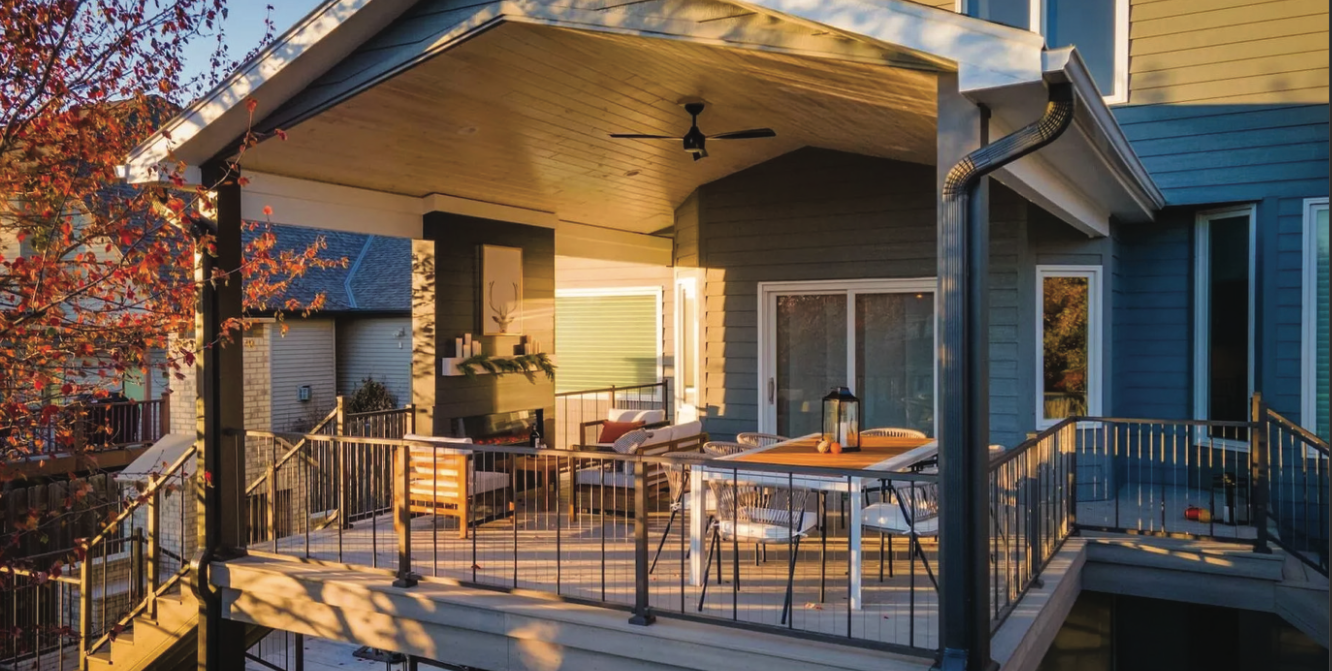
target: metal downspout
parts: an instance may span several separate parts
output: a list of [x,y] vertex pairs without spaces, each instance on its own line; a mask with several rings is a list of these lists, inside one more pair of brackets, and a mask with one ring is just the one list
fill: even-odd
[[976,196],[984,176],[1055,141],[1070,126],[1074,111],[1074,93],[1069,83],[1050,84],[1049,101],[1041,119],[966,156],[948,172],[942,187],[939,227],[939,289],[937,314],[940,337],[940,375],[941,407],[939,429],[940,514],[942,525],[940,568],[940,620],[942,656],[937,667],[946,671],[979,671],[996,668],[990,656],[988,568],[988,447],[989,441],[988,326],[987,311],[989,239],[988,213]]

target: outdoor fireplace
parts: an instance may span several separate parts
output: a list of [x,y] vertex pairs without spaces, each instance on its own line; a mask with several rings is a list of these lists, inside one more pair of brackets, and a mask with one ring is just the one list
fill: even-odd
[[524,445],[528,443],[532,426],[539,418],[540,410],[521,410],[521,411],[498,413],[457,418],[453,420],[452,432],[454,436],[471,438],[474,443],[480,445]]

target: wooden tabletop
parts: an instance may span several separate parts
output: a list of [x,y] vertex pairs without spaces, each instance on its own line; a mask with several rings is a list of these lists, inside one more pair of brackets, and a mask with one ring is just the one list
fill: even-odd
[[807,466],[855,469],[865,469],[932,442],[932,438],[910,438],[871,436],[861,436],[861,448],[859,452],[845,452],[835,455],[831,453],[819,453],[815,447],[820,437],[812,435],[781,442],[766,448],[750,451],[732,456],[727,460],[793,466]]

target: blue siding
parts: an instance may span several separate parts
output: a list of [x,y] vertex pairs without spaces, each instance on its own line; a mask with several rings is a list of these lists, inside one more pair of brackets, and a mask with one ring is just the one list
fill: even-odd
[[1297,105],[1153,105],[1116,108],[1116,116],[1143,163],[1165,195],[1169,205],[1202,205],[1225,202],[1256,201],[1268,198],[1303,198],[1327,194],[1329,125],[1327,104]]
[[1192,286],[1191,213],[1169,213],[1153,225],[1115,226],[1113,232],[1117,261],[1111,275],[1113,325],[1111,338],[1114,355],[1110,361],[1113,388],[1111,414],[1122,417],[1187,418],[1191,412],[1191,336],[1190,323]]

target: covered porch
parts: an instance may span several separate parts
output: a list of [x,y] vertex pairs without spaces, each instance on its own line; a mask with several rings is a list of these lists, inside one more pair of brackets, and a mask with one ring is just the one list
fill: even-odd
[[[907,428],[941,441],[941,474],[822,473],[856,482],[799,507],[818,518],[808,544],[773,556],[737,543],[721,554],[746,572],[701,603],[701,514],[665,526],[680,498],[661,486],[626,519],[603,507],[570,518],[565,507],[578,474],[599,458],[610,471],[646,463],[664,475],[665,460],[488,451],[486,469],[507,474],[469,539],[457,538],[459,522],[436,516],[397,519],[398,534],[388,507],[372,507],[349,529],[270,525],[258,540],[242,519],[217,522],[213,547],[399,569],[405,556],[421,576],[481,584],[495,570],[507,589],[542,591],[571,580],[569,598],[637,607],[640,597],[731,620],[918,651],[953,647],[935,580],[981,574],[1006,609],[1032,578],[992,560],[951,563],[930,540],[885,551],[883,582],[853,514],[866,480],[948,484],[982,493],[984,477],[959,478],[991,442],[1016,448],[1038,427],[1035,297],[1040,262],[1095,263],[1113,274],[1109,221],[1149,221],[1162,203],[1073,50],[1046,51],[1037,35],[910,3],[658,0],[643,2],[329,2],[129,158],[128,180],[161,179],[168,158],[184,164],[186,180],[217,189],[220,267],[240,261],[230,229],[244,218],[413,239],[413,404],[418,434],[462,437],[466,418],[542,410],[547,437],[560,432],[554,382],[541,375],[461,375],[457,341],[471,335],[490,357],[559,352],[557,257],[670,267],[674,310],[655,316],[676,346],[658,365],[671,386],[671,416],[698,419],[698,436],[725,441],[747,431],[803,436],[819,418],[816,398],[837,385],[855,389],[867,407],[866,426]],[[939,200],[949,171],[969,154],[1043,117],[1056,88],[1074,111],[1060,137],[1040,152],[996,170],[996,186],[979,188],[971,231],[948,221]],[[215,512],[244,506],[246,463],[285,450],[240,448],[237,408],[242,381],[200,375],[208,423],[201,457],[217,478]],[[497,332],[485,248],[520,249],[517,327]],[[684,135],[692,121],[682,105],[702,102],[697,124],[704,134],[769,127],[776,137],[709,141],[705,158],[672,141],[610,138],[612,134]],[[957,543],[989,527],[981,510],[955,511]],[[247,98],[257,101],[253,130],[264,140],[235,157],[234,141],[248,132]],[[643,542],[665,539],[659,565],[645,590]],[[240,309],[220,288],[203,311],[215,319]],[[989,635],[953,609],[951,618],[973,643]],[[237,369],[225,348],[204,358],[205,369]],[[612,486],[593,496],[639,496],[648,488]],[[1035,535],[1014,529],[1006,538],[1031,549]],[[980,310],[963,338],[964,305]],[[393,497],[392,475],[385,472],[380,496]]]

